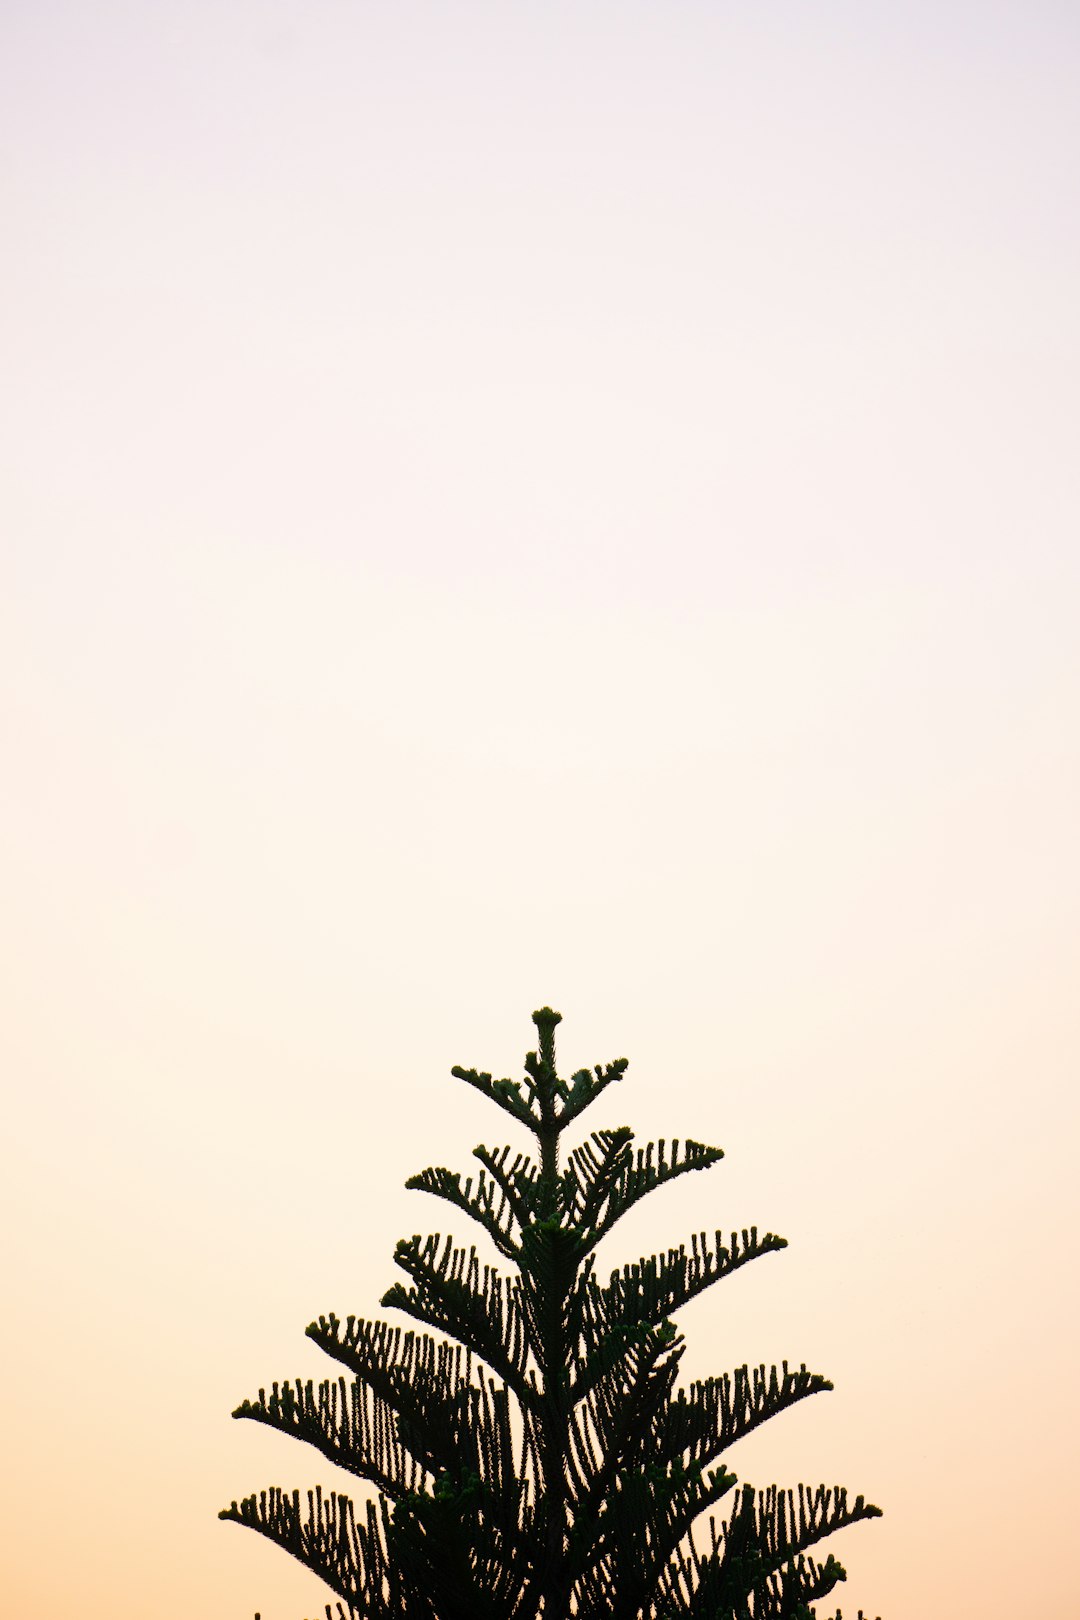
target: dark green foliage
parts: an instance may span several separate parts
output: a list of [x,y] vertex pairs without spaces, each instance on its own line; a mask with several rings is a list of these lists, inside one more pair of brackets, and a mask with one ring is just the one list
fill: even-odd
[[[734,1442],[797,1401],[832,1386],[804,1368],[746,1369],[676,1388],[684,1344],[671,1313],[723,1276],[785,1244],[773,1234],[715,1232],[597,1279],[594,1250],[623,1214],[665,1182],[719,1162],[721,1151],[692,1141],[634,1148],[630,1129],[598,1131],[561,1161],[560,1135],[626,1068],[626,1060],[558,1078],[553,1035],[560,1016],[546,1008],[534,1014],[540,1051],[528,1055],[521,1084],[458,1068],[453,1072],[534,1133],[539,1161],[507,1148],[474,1150],[481,1169],[473,1179],[442,1168],[424,1170],[407,1184],[443,1199],[478,1222],[509,1266],[506,1276],[448,1238],[415,1236],[396,1245],[395,1260],[406,1276],[382,1297],[430,1333],[332,1315],[310,1325],[308,1335],[349,1373],[333,1381],[277,1384],[235,1412],[307,1442],[377,1493],[357,1506],[343,1495],[270,1490],[233,1505],[220,1515],[259,1530],[316,1572],[340,1599],[335,1613],[381,1620],[726,1620],[813,1620],[813,1607],[845,1577],[834,1557],[818,1563],[808,1554],[824,1537],[880,1510],[838,1488],[741,1488],[722,1459]],[[707,1514],[707,1547],[690,1533]]]

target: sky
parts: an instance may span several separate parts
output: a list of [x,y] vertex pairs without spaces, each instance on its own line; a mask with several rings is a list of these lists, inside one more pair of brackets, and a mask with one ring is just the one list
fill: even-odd
[[297,1620],[321,1614],[326,1590],[272,1546],[215,1515],[260,1486],[336,1484],[318,1458],[228,1414],[272,1379],[334,1375],[302,1330],[320,1311],[379,1316],[397,1238],[448,1223],[404,1178],[503,1140],[503,1117],[448,1075],[454,1062],[517,1075],[538,1005],[560,1008],[563,1069],[629,1057],[596,1122],[722,1145],[724,1164],[655,1196],[607,1247],[611,1267],[714,1226],[771,1228],[791,1244],[687,1307],[687,1377],[786,1358],[832,1377],[836,1391],[774,1420],[733,1461],[755,1483],[842,1482],[885,1510],[831,1543],[850,1573],[842,1608],[890,1620],[1072,1620],[1080,1317],[1075,1280],[1080,769],[1078,591],[1080,13],[1069,4],[627,1],[193,0],[184,5],[8,0],[0,19],[2,183],[0,577],[3,1142],[4,1609],[21,1620]]

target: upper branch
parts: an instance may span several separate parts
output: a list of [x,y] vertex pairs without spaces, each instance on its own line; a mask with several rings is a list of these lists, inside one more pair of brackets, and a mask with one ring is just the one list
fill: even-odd
[[[245,1400],[233,1413],[234,1418],[249,1418],[315,1446],[330,1462],[370,1482],[395,1502],[425,1486],[426,1476],[454,1460],[440,1433],[424,1432],[422,1453],[419,1457],[407,1443],[407,1432],[397,1421],[399,1408],[372,1392],[358,1379],[347,1381],[344,1377],[333,1381],[274,1384],[269,1395],[261,1388],[256,1401]],[[411,1424],[413,1436],[418,1426]]]
[[493,1268],[481,1265],[475,1249],[461,1250],[437,1234],[423,1239],[419,1235],[397,1243],[394,1260],[415,1280],[413,1288],[396,1283],[382,1296],[382,1306],[395,1306],[430,1327],[447,1334],[476,1353],[506,1382],[524,1406],[533,1398],[526,1376],[530,1353],[528,1322],[519,1300],[520,1286],[515,1278],[507,1282]]
[[402,1599],[394,1565],[386,1553],[391,1534],[388,1503],[367,1503],[364,1520],[359,1523],[351,1500],[334,1492],[325,1498],[320,1487],[307,1493],[307,1513],[303,1513],[299,1490],[290,1495],[275,1487],[232,1504],[218,1516],[253,1528],[297,1558],[349,1605],[351,1613],[363,1620],[394,1620],[402,1611]]
[[[745,1484],[739,1504],[722,1528],[711,1556],[699,1560],[699,1586],[702,1596],[725,1605],[743,1603],[749,1594],[762,1595],[764,1613],[779,1616],[798,1613],[797,1608],[785,1610],[782,1606],[785,1581],[790,1592],[799,1585],[798,1562],[801,1555],[826,1537],[851,1524],[879,1516],[882,1511],[859,1496],[850,1504],[845,1489],[799,1485],[796,1492],[772,1486],[760,1492]],[[845,1574],[833,1558],[820,1567],[807,1562],[804,1573],[822,1596]]]
[[680,1389],[659,1415],[648,1441],[648,1453],[664,1459],[680,1459],[688,1466],[702,1468],[711,1466],[734,1443],[783,1410],[812,1394],[830,1391],[834,1385],[821,1375],[810,1373],[804,1365],[793,1371],[785,1360],[780,1367],[741,1367],[734,1372],[692,1383],[688,1389]]
[[470,1176],[463,1184],[461,1174],[442,1167],[433,1167],[412,1176],[405,1184],[409,1190],[423,1190],[442,1198],[467,1214],[485,1229],[502,1255],[516,1261],[520,1253],[520,1244],[515,1237],[514,1228],[519,1219],[517,1211],[500,1179],[481,1172],[475,1184]]
[[684,1244],[662,1256],[654,1255],[625,1266],[621,1273],[613,1272],[606,1288],[596,1288],[596,1316],[601,1322],[661,1321],[720,1279],[735,1272],[750,1261],[788,1246],[786,1240],[770,1232],[760,1236],[755,1226],[738,1233],[732,1231],[726,1244],[719,1230],[711,1244],[705,1233],[692,1235],[689,1255]]
[[620,1143],[612,1147],[613,1163],[609,1172],[605,1172],[602,1193],[596,1196],[597,1180],[592,1187],[584,1184],[581,1196],[583,1209],[588,1208],[591,1220],[585,1239],[586,1248],[592,1248],[609,1232],[616,1222],[645,1196],[656,1188],[688,1172],[710,1168],[724,1156],[722,1150],[691,1140],[681,1143],[677,1139],[671,1142],[670,1153],[666,1142],[651,1143],[633,1154]]
[[520,1083],[505,1079],[495,1081],[490,1073],[464,1068],[456,1064],[451,1070],[452,1075],[468,1083],[498,1105],[506,1112],[533,1131],[538,1129],[540,1122],[539,1115],[532,1110],[529,1100],[522,1096]]
[[590,1267],[582,1270],[570,1306],[572,1319],[584,1351],[571,1394],[575,1402],[587,1394],[611,1364],[612,1354],[620,1354],[627,1328],[638,1324],[656,1328],[681,1306],[716,1281],[762,1255],[786,1246],[785,1240],[769,1233],[760,1238],[755,1227],[738,1234],[732,1233],[726,1245],[719,1231],[712,1246],[703,1234],[692,1239],[692,1254],[688,1255],[684,1245],[665,1256],[648,1257],[613,1273],[607,1287],[596,1282]]

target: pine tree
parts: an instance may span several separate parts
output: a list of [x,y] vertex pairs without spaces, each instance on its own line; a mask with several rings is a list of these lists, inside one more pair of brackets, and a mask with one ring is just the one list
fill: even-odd
[[[444,1168],[429,1168],[408,1181],[476,1220],[507,1264],[507,1275],[439,1235],[400,1241],[394,1259],[406,1275],[380,1301],[412,1318],[425,1332],[354,1318],[320,1317],[306,1333],[349,1373],[332,1381],[277,1383],[234,1412],[305,1441],[371,1487],[362,1506],[340,1493],[263,1491],[220,1514],[259,1531],[312,1569],[336,1593],[338,1620],[565,1620],[813,1620],[814,1604],[845,1578],[834,1556],[818,1563],[808,1551],[833,1532],[880,1511],[838,1487],[756,1490],[740,1483],[722,1459],[736,1441],[802,1398],[833,1387],[805,1368],[746,1368],[677,1388],[684,1340],[671,1319],[680,1306],[751,1261],[785,1246],[785,1239],[753,1229],[707,1237],[623,1267],[603,1283],[596,1276],[596,1248],[628,1210],[667,1181],[717,1164],[722,1151],[691,1140],[634,1147],[630,1128],[599,1130],[561,1160],[562,1133],[628,1068],[626,1059],[559,1078],[553,1036],[561,1016],[546,1007],[534,1014],[539,1050],[528,1054],[521,1083],[458,1067],[451,1071],[534,1134],[539,1162],[508,1147],[474,1149],[481,1168],[474,1180]],[[691,1535],[696,1522],[714,1509],[704,1544]]]

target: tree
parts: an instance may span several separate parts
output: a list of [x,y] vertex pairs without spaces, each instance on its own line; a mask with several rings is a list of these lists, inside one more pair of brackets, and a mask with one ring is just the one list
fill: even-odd
[[[510,1268],[508,1276],[439,1235],[398,1242],[394,1258],[409,1280],[394,1284],[380,1302],[410,1316],[426,1332],[332,1314],[309,1325],[306,1334],[350,1373],[334,1381],[275,1384],[234,1412],[310,1443],[333,1463],[374,1487],[361,1508],[340,1493],[263,1491],[219,1515],[258,1530],[309,1567],[338,1595],[337,1614],[384,1620],[668,1620],[814,1620],[811,1606],[845,1578],[834,1556],[818,1562],[809,1553],[826,1535],[881,1511],[837,1487],[756,1490],[739,1482],[723,1460],[732,1444],[794,1403],[833,1386],[805,1368],[747,1368],[676,1388],[684,1340],[671,1319],[682,1304],[750,1262],[787,1244],[752,1227],[725,1239],[720,1232],[596,1278],[596,1248],[625,1213],[666,1182],[716,1164],[723,1152],[692,1140],[634,1147],[631,1129],[598,1130],[562,1160],[562,1134],[628,1067],[625,1059],[561,1079],[556,1070],[554,1033],[561,1016],[545,1007],[532,1015],[539,1036],[520,1083],[456,1066],[453,1071],[536,1137],[538,1162],[508,1147],[474,1149],[481,1170],[474,1180],[444,1168],[427,1168],[406,1184],[441,1198],[476,1221]],[[692,1535],[696,1520],[724,1504],[703,1548]]]

